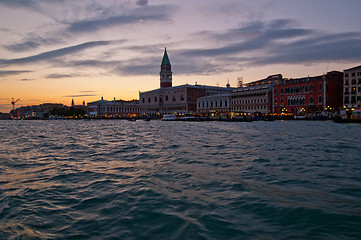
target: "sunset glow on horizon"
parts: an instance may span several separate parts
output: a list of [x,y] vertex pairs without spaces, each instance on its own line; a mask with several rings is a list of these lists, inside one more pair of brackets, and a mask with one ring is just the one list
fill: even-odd
[[151,90],[159,87],[159,70],[165,46],[172,64],[173,78],[173,86],[184,84],[194,84],[226,86],[227,79],[234,88],[237,84],[237,78],[242,77],[245,82],[261,79],[273,74],[281,74],[287,78],[291,78],[318,75],[334,70],[341,71],[361,64],[361,18],[359,13],[361,2],[357,0],[342,1],[336,0],[303,1],[299,2],[283,0],[260,0],[256,2],[233,0],[183,1],[147,0],[102,1],[92,0],[73,1],[67,0],[50,1],[46,0],[0,0],[0,112],[8,112],[12,109],[11,98],[21,98],[16,107],[46,103],[62,103],[69,106],[73,98],[76,105],[98,100],[102,97],[107,100],[118,99],[127,100],[138,99],[139,92]]

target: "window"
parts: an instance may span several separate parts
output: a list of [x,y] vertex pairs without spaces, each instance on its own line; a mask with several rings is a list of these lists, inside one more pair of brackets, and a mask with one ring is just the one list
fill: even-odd
[[312,104],[313,106],[313,97],[310,97],[309,101],[311,106]]
[[275,100],[274,103],[275,106],[277,106],[277,100]]
[[347,80],[345,80],[345,85],[349,85],[349,81]]
[[159,99],[159,102],[163,102],[163,100],[161,96]]
[[352,96],[351,99],[351,103],[353,103],[351,104],[356,103],[356,96]]
[[145,103],[145,99],[143,97],[142,102]]
[[155,95],[154,101],[157,102],[157,97]]
[[181,101],[184,101],[184,97],[185,96],[181,95]]
[[351,94],[356,94],[356,87],[352,87]]
[[168,95],[165,96],[165,101],[168,101]]
[[354,76],[357,74],[353,73],[351,75],[352,77],[356,77]]
[[277,89],[274,89],[274,96],[277,96]]
[[347,95],[344,100],[344,103],[347,104],[349,103],[349,97]]
[[319,84],[318,89],[319,92],[322,92],[322,84]]
[[284,93],[284,89],[282,87],[280,91],[281,95],[285,94]]
[[149,104],[151,102],[151,98],[149,96],[148,100]]
[[321,105],[322,103],[322,99],[321,95],[318,99],[318,104]]
[[361,84],[361,78],[358,79],[358,84]]
[[312,92],[313,92],[313,85],[310,85],[309,87],[309,91]]
[[174,103],[176,100],[175,96],[174,95],[172,99]]
[[347,72],[345,75],[345,78],[349,77],[349,74]]
[[225,102],[225,107],[227,107],[228,103],[227,99]]

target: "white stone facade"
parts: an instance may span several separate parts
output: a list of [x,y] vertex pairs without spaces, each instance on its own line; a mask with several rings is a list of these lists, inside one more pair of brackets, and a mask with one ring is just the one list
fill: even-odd
[[231,93],[227,93],[225,94],[211,95],[203,97],[197,99],[197,111],[201,113],[208,112],[228,112],[230,109],[230,105]]
[[86,110],[87,115],[91,116],[106,117],[138,117],[139,113],[139,101],[137,100],[130,101],[116,100],[111,101],[103,100],[104,99],[97,101],[88,103],[87,106],[87,112]]

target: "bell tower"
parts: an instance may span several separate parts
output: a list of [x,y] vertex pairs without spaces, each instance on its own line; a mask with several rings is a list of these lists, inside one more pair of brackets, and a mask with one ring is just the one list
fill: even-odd
[[160,88],[172,87],[172,75],[171,66],[167,52],[165,47],[165,49],[161,65],[160,78]]

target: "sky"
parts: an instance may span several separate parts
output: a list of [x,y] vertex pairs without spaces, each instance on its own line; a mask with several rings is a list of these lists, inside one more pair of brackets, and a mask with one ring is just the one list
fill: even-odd
[[162,57],[166,46],[172,67],[173,75],[173,86],[185,84],[198,84],[218,86],[225,86],[228,80],[232,87],[236,87],[238,78],[242,77],[244,83],[258,80],[274,74],[281,74],[287,78],[314,76],[335,70],[339,71],[361,65],[361,0],[305,0],[301,1],[283,0],[198,0],[167,1],[161,0],[0,0],[0,112],[8,112],[12,109],[11,98],[20,99],[16,107],[46,103],[61,103],[70,105],[73,98],[76,105],[98,100],[102,97],[107,100],[120,99],[127,100],[138,99],[140,92],[159,88],[159,74]]

